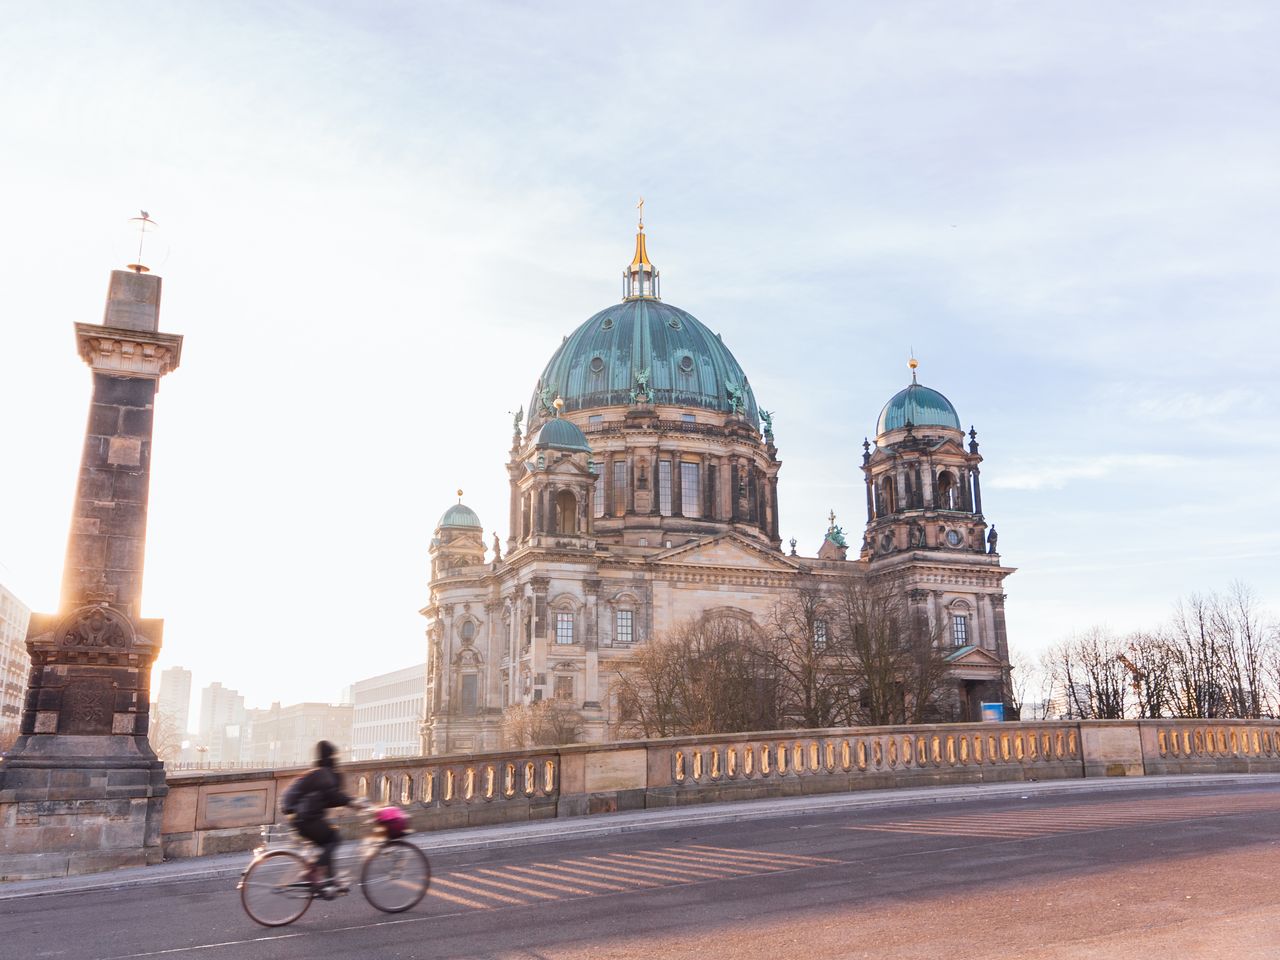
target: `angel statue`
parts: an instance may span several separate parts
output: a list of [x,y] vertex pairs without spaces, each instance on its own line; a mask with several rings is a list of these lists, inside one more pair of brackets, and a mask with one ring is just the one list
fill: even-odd
[[733,414],[740,414],[745,410],[742,386],[734,381],[726,381],[725,385],[727,396],[730,402]]
[[523,405],[521,405],[519,409],[512,414],[513,418],[513,434],[517,435],[521,433],[522,422],[524,417]]
[[760,416],[764,424],[764,438],[771,443],[774,439],[773,428],[773,412],[765,410],[760,410]]

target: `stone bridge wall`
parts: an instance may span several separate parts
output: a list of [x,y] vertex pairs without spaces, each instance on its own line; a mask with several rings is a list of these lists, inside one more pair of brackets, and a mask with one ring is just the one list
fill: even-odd
[[[348,791],[407,809],[418,831],[700,803],[899,787],[1155,774],[1280,772],[1280,721],[1213,721],[1161,720],[1009,723],[786,731],[570,746],[523,751],[347,763],[343,767]],[[170,776],[162,827],[165,856],[175,858],[249,849],[257,844],[262,824],[282,822],[278,800],[301,769],[258,772],[178,773]]]

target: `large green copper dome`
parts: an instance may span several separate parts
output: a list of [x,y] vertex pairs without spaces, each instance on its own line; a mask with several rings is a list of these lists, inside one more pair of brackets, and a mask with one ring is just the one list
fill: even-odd
[[709,409],[725,413],[737,412],[759,426],[757,404],[744,372],[721,339],[691,314],[655,299],[638,296],[598,312],[569,335],[547,364],[531,399],[531,417],[550,417],[549,406],[558,394],[564,401],[564,412],[630,404],[641,377],[646,375],[653,403]]
[[957,412],[948,399],[940,393],[917,383],[913,383],[889,400],[880,413],[877,428],[877,435],[882,435],[890,431],[903,428],[909,421],[914,427],[929,426],[945,427],[956,430],[962,430]]

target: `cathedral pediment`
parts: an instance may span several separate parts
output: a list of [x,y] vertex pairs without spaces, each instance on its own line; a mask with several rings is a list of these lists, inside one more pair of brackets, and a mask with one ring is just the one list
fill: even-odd
[[723,567],[745,570],[772,571],[790,573],[800,569],[800,565],[778,552],[735,533],[727,533],[716,537],[671,548],[652,557],[654,562],[686,566],[709,567]]
[[953,649],[942,658],[946,661],[951,671],[963,676],[970,676],[975,678],[1000,675],[1001,665],[999,659],[987,651],[975,645],[967,645]]

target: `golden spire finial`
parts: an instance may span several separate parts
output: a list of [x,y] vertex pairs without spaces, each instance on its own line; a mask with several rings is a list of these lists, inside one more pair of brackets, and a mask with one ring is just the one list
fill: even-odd
[[461,499],[463,495],[463,490],[459,487],[456,492],[458,498],[458,502],[461,503]]
[[912,374],[912,383],[916,384],[917,382],[916,370],[920,364],[914,355],[914,350],[909,358],[908,365]]
[[636,208],[640,211],[638,226],[638,231],[636,241],[636,248],[631,267],[641,266],[646,267],[652,267],[652,263],[648,260],[645,242],[643,215],[644,200],[641,196]]
[[565,401],[558,394],[552,404],[554,408],[557,418],[565,405]]

